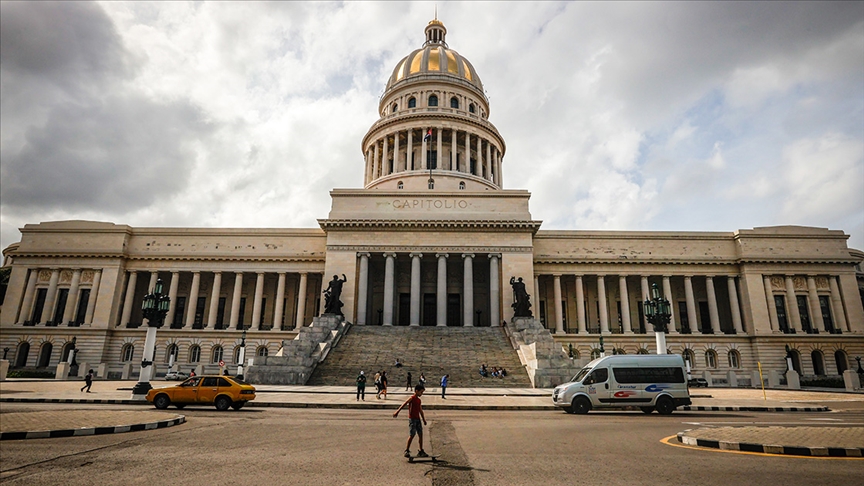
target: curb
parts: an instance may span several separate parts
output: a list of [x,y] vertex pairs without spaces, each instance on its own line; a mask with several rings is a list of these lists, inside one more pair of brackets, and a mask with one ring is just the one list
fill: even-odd
[[819,407],[746,407],[728,406],[724,407],[716,406],[712,407],[700,406],[683,406],[680,408],[684,411],[730,411],[753,412],[827,412],[831,411],[829,407],[825,406]]
[[169,427],[181,424],[186,421],[186,416],[180,415],[173,419],[154,422],[137,424],[108,427],[95,427],[71,429],[63,429],[47,431],[23,432],[8,432],[0,433],[0,440],[14,440],[48,438],[112,434],[156,429]]
[[677,440],[681,443],[687,445],[726,450],[761,453],[767,454],[820,457],[864,457],[864,448],[807,447],[774,445],[709,440],[686,436],[691,429],[677,433]]

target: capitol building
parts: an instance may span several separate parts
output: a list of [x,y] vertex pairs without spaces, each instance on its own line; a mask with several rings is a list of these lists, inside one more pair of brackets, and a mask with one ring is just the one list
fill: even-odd
[[599,355],[601,339],[606,353],[656,353],[654,330],[642,312],[654,284],[673,307],[666,343],[669,352],[685,356],[695,372],[724,377],[731,371],[747,377],[758,367],[784,372],[787,345],[797,371],[804,377],[833,377],[856,367],[855,356],[864,355],[864,275],[860,270],[864,252],[849,248],[844,231],[802,226],[759,227],[728,232],[689,232],[546,230],[530,213],[531,193],[504,182],[507,165],[536,162],[506,159],[506,140],[491,121],[491,107],[476,66],[447,44],[445,24],[435,19],[425,27],[425,42],[395,65],[378,106],[378,117],[360,142],[357,163],[365,166],[360,187],[332,189],[330,213],[318,220],[319,228],[156,228],[87,221],[58,221],[24,225],[20,242],[3,249],[4,265],[12,269],[0,313],[0,344],[13,368],[52,368],[64,361],[74,345],[78,360],[110,376],[132,378],[143,359],[146,326],[141,301],[161,278],[171,301],[164,326],[158,330],[154,362],[160,375],[170,366],[212,373],[223,360],[231,369],[239,362],[242,343],[249,358],[274,356],[324,312],[323,292],[333,276],[346,277],[341,294],[343,319],[355,330],[361,326],[435,328],[498,327],[503,334],[514,317],[511,278],[522,278],[537,322],[578,366]]

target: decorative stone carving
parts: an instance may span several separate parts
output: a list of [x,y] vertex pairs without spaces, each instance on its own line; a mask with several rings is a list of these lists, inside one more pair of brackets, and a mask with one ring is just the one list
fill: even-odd
[[795,290],[807,291],[807,283],[806,278],[800,276],[797,276],[793,277],[793,282]]
[[82,272],[80,282],[83,284],[92,283],[93,281],[95,271],[91,270],[85,270],[83,271]]
[[46,282],[50,281],[50,278],[52,274],[51,270],[44,269],[39,271],[38,280],[41,282]]
[[828,279],[829,278],[821,276],[815,278],[815,283],[818,290],[828,290],[830,289]]
[[60,280],[59,278],[60,283],[67,283],[71,282],[73,272],[70,270],[62,270],[60,273]]
[[771,286],[773,290],[785,290],[785,279],[779,275],[770,277]]

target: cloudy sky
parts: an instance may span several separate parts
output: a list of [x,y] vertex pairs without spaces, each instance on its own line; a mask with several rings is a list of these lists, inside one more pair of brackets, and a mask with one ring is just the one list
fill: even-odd
[[[806,225],[846,230],[850,246],[864,250],[864,3],[698,2],[650,3],[438,2],[438,15],[448,28],[447,44],[475,64],[491,103],[490,119],[508,142],[503,171],[506,187],[531,190],[531,213],[547,229],[706,230],[723,231],[772,225]],[[397,62],[424,41],[423,29],[433,15],[433,2],[143,3],[1,2],[0,15],[0,246],[18,241],[23,224],[66,219],[98,220],[140,226],[248,227],[313,227],[328,214],[330,188],[359,188],[363,179],[362,137],[376,118],[378,97]]]

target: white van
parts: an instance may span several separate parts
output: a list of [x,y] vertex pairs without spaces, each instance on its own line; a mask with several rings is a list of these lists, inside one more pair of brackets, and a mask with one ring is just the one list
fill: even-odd
[[587,413],[593,408],[607,408],[637,406],[645,413],[650,413],[656,409],[660,414],[670,414],[679,406],[691,404],[686,378],[685,363],[680,355],[616,355],[595,359],[577,373],[570,382],[557,386],[553,392],[553,400],[556,406],[564,408],[568,413]]

